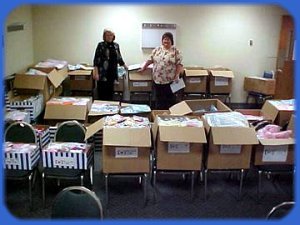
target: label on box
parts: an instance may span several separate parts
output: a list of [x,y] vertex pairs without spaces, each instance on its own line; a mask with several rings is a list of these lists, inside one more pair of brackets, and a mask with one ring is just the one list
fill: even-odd
[[284,162],[287,160],[288,150],[288,145],[280,145],[278,146],[266,146],[264,147],[262,161],[265,162]]
[[115,150],[115,157],[118,158],[137,158],[138,156],[138,148],[134,147],[133,148],[127,147],[116,147]]
[[71,167],[75,165],[76,163],[75,159],[71,157],[66,157],[58,156],[54,155],[53,158],[53,163],[54,167]]
[[220,148],[220,154],[240,154],[241,152],[241,145],[221,145]]
[[176,142],[168,142],[168,153],[189,153],[190,151],[190,143]]
[[224,77],[215,77],[215,86],[228,86],[229,84],[229,79]]
[[201,78],[190,78],[186,81],[188,81],[188,83],[201,83]]
[[133,82],[132,86],[133,84],[133,87],[147,87],[148,86],[148,82]]

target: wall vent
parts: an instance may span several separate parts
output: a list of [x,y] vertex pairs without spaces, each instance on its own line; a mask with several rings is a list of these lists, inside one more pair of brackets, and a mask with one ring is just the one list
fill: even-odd
[[7,32],[11,32],[24,30],[24,24],[10,24],[12,25],[8,25],[7,28]]

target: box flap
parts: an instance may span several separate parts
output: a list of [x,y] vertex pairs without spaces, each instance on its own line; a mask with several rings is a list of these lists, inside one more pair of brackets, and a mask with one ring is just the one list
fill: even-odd
[[129,72],[129,80],[134,81],[152,81],[152,75],[148,73],[144,72],[145,73],[133,72]]
[[56,88],[63,82],[67,75],[67,69],[66,67],[60,70],[53,69],[53,71],[48,74],[48,77],[50,81],[54,86]]
[[47,76],[50,81],[54,86],[56,88],[58,87],[67,76],[68,75],[67,73],[68,71],[66,65],[64,68],[60,69],[59,70],[54,67],[49,67],[45,68],[41,67],[31,67],[33,68],[41,71],[47,73]]
[[86,128],[85,139],[86,140],[92,136],[100,130],[104,129],[103,128],[104,122],[105,119],[103,118],[90,125]]
[[187,77],[202,76],[208,76],[208,72],[207,70],[189,69],[185,69],[185,74]]
[[39,75],[26,75],[25,73],[23,74],[17,74],[15,75],[14,84],[14,88],[19,89],[28,89],[39,90],[43,90],[45,89],[45,85],[47,81],[47,76]]
[[295,123],[295,114],[292,114],[288,125],[287,130],[292,130],[293,132],[293,136],[295,133],[295,125],[294,127]]
[[159,126],[159,136],[161,141],[170,142],[177,142],[198,143],[206,143],[206,137],[204,129],[204,127],[183,127],[163,126]]
[[264,104],[261,111],[262,111],[263,116],[265,116],[270,119],[271,119],[273,123],[274,122],[277,116],[278,112],[278,111],[269,101],[268,99]]
[[211,127],[211,132],[213,140],[214,145],[222,145],[220,144],[229,145],[247,145],[258,144],[258,141],[255,130],[254,128],[244,127]]
[[288,145],[295,144],[295,139],[293,138],[290,138],[286,139],[259,139],[259,141],[262,145],[266,146],[265,145],[277,146],[278,145]]
[[184,101],[183,101],[181,102],[180,102],[170,107],[169,110],[171,115],[181,115],[179,116],[185,115],[191,113],[192,113],[192,111],[188,104]]
[[151,137],[150,128],[120,128],[108,127],[104,127],[103,130],[103,145],[110,146],[122,146],[141,147],[151,147]]
[[212,75],[212,76],[216,77],[220,77],[233,78],[234,76],[233,72],[230,70],[226,71],[228,70],[212,70],[210,71]]

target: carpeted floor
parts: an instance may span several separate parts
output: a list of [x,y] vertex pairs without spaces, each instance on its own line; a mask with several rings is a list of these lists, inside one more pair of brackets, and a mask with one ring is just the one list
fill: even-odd
[[[147,204],[144,206],[143,195],[143,188],[138,179],[134,178],[112,177],[109,181],[109,205],[104,207],[104,219],[205,219],[264,219],[267,214],[272,207],[284,201],[290,201],[294,199],[293,174],[273,175],[269,178],[263,176],[262,189],[262,197],[260,201],[257,200],[257,181],[258,177],[255,170],[249,170],[245,176],[241,200],[238,200],[239,181],[237,176],[233,174],[223,173],[210,173],[208,179],[208,193],[206,202],[204,199],[204,183],[198,179],[195,182],[194,198],[191,200],[190,189],[190,176],[183,179],[183,175],[158,174],[156,186],[157,188],[157,198],[155,202],[153,187],[149,184],[147,194]],[[41,180],[39,176],[33,190],[33,209],[29,211],[29,206],[27,188],[27,183],[12,181],[7,182],[7,188],[6,201],[8,209],[14,216],[25,219],[29,218],[50,219],[51,215],[51,205],[54,198],[60,190],[69,185],[79,185],[79,180],[77,183],[73,181],[61,181],[61,186],[58,186],[54,180],[47,180],[46,206],[42,207]],[[95,163],[94,184],[93,189],[105,206],[105,198],[104,177],[101,172],[100,160],[101,152],[96,152],[95,157]]]

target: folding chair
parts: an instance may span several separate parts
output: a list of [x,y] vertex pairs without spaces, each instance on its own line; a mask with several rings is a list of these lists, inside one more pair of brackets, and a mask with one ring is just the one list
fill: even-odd
[[[60,124],[57,129],[55,136],[55,142],[72,142],[85,143],[85,134],[86,130],[85,130],[84,126],[77,121],[73,120],[74,121],[66,121]],[[42,172],[42,186],[43,204],[45,205],[45,178],[53,179],[57,179],[59,185],[61,179],[70,180],[80,179],[81,186],[85,185],[84,184],[84,175],[86,171],[82,169],[73,169],[57,168],[53,168],[45,167]],[[92,186],[93,184],[93,154],[92,156],[92,162],[89,166],[90,172],[90,180]]]
[[72,218],[74,219],[78,218],[83,219],[103,219],[103,210],[101,202],[94,192],[82,186],[72,186],[64,189],[58,194],[54,200],[52,207],[51,216],[52,219]]
[[[33,127],[29,124],[25,122],[14,122],[8,126],[5,131],[5,141],[13,142],[18,143],[33,143],[37,144],[37,138],[36,133]],[[5,170],[5,178],[8,180],[28,180],[28,192],[30,207],[31,210],[32,206],[32,189],[34,185],[38,164],[38,163],[35,164],[31,170],[6,169]]]

